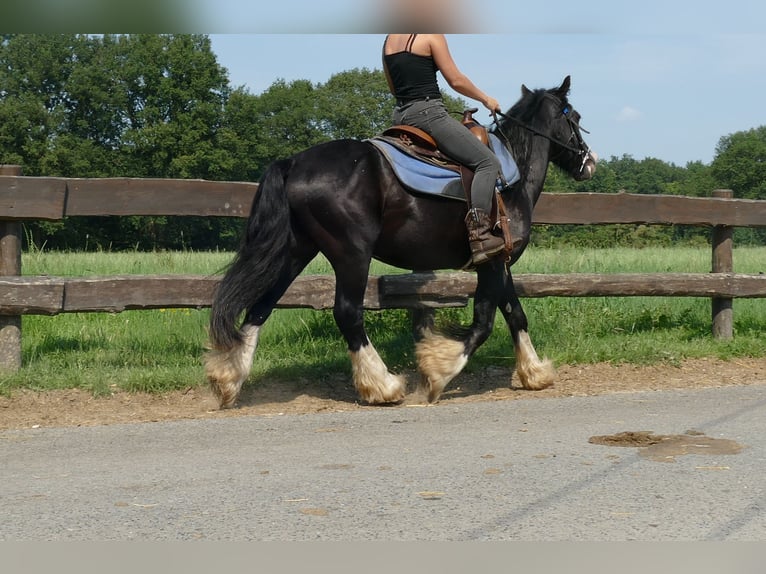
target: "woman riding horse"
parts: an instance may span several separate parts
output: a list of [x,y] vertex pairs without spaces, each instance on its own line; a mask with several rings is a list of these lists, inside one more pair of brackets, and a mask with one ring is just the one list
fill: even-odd
[[[459,269],[470,259],[471,251],[463,225],[469,207],[463,202],[410,193],[399,181],[385,158],[371,142],[343,138],[317,145],[291,157],[274,162],[263,175],[251,209],[242,244],[215,293],[210,322],[210,349],[205,358],[206,376],[222,408],[233,406],[250,372],[260,330],[283,294],[304,268],[320,251],[331,262],[336,280],[334,319],[347,342],[352,366],[353,382],[362,401],[372,404],[401,402],[407,389],[404,378],[391,374],[368,338],[364,327],[363,304],[371,258],[402,268],[416,270]],[[596,159],[582,139],[578,114],[568,102],[569,77],[556,89],[532,91],[523,86],[521,99],[496,124],[493,131],[503,140],[518,164],[520,179],[500,192],[515,240],[508,262],[496,257],[478,266],[473,324],[456,340],[425,330],[416,350],[422,385],[430,401],[436,401],[446,385],[461,371],[468,359],[489,336],[498,308],[508,325],[515,346],[517,372],[524,388],[539,389],[551,385],[556,374],[549,361],[540,361],[529,338],[527,320],[512,282],[511,267],[528,244],[534,206],[541,193],[550,161],[576,180],[590,179],[595,171]]]
[[446,39],[443,34],[391,34],[386,37],[383,50],[383,67],[390,90],[397,100],[393,116],[394,124],[405,124],[419,128],[432,136],[441,151],[447,156],[472,170],[474,174],[470,189],[470,208],[465,220],[473,265],[480,265],[504,250],[505,244],[502,238],[492,234],[493,223],[489,218],[496,185],[501,168],[496,155],[473,135],[457,120],[449,114],[443,103],[436,75],[437,69],[453,89],[463,95],[481,102],[491,113],[500,111],[499,103],[495,98],[488,96],[458,69],[450,54]]

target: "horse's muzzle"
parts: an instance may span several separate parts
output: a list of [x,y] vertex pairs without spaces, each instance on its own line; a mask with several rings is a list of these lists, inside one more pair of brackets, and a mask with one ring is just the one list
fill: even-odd
[[595,175],[598,158],[597,152],[590,151],[583,164],[579,174],[575,177],[576,181],[584,181],[589,180]]

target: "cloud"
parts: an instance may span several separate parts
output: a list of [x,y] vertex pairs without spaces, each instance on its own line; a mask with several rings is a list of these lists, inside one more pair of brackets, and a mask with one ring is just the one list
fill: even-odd
[[642,115],[640,111],[630,106],[624,106],[616,116],[617,121],[622,122],[629,122],[636,121],[640,119]]

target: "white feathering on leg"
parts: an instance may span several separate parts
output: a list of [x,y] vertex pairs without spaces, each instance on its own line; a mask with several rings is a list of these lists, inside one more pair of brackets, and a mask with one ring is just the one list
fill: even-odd
[[528,332],[520,331],[518,337],[519,342],[515,349],[516,359],[516,370],[523,387],[529,390],[540,390],[549,387],[554,383],[556,376],[556,372],[551,361],[547,358],[541,361],[538,356],[531,342]]
[[249,375],[258,342],[260,326],[248,325],[241,329],[242,343],[227,351],[223,351],[214,349],[208,352],[205,357],[205,370],[207,379],[219,402],[219,408],[224,409],[233,406],[241,390],[242,385]]
[[401,402],[404,398],[406,387],[406,383],[403,377],[395,375],[389,372],[386,366],[371,343],[369,341],[356,352],[349,351],[352,368],[352,374],[354,385],[362,400],[370,404],[385,404]]
[[447,384],[462,371],[468,360],[463,342],[445,337],[429,330],[423,332],[423,338],[416,344],[416,356],[419,369],[421,373],[421,389],[427,394],[428,402],[435,402],[439,398]]

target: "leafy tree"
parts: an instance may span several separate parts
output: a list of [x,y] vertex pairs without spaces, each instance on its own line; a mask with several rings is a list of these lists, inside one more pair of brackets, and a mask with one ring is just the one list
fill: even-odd
[[288,83],[281,79],[273,83],[266,91],[259,95],[253,95],[242,89],[234,90],[226,105],[224,115],[223,144],[234,156],[232,168],[238,179],[256,181],[268,165],[275,160],[288,157],[311,146],[329,139],[321,124],[317,110],[317,89],[309,80],[299,80]]
[[197,178],[219,179],[225,175],[220,168],[223,152],[217,147],[216,136],[221,123],[223,108],[229,93],[228,80],[225,69],[220,66],[211,50],[209,38],[201,35],[137,35],[123,37],[121,50],[125,59],[118,81],[126,92],[126,128],[122,136],[122,150],[133,173],[127,175],[150,177]]
[[[205,35],[168,35],[94,36],[90,35],[5,35],[0,47],[0,161],[23,164],[25,174],[73,177],[106,177],[115,176],[226,179],[226,151],[216,141],[229,91],[227,71],[218,64]],[[28,234],[35,239],[44,236],[55,246],[89,246],[133,247],[137,231],[146,247],[179,246],[183,224],[198,234],[208,232],[207,243],[216,246],[215,231],[207,219],[175,221],[170,218],[86,218],[58,223],[29,223]]]
[[733,190],[736,197],[751,199],[766,199],[766,125],[749,130],[737,132],[721,138],[716,148],[716,156],[712,163],[712,174],[719,187]]
[[676,180],[666,184],[666,192],[673,195],[679,195],[697,197],[706,197],[711,195],[713,190],[717,188],[710,167],[702,162],[697,161],[687,163],[685,169],[679,170],[679,176]]
[[[712,175],[718,187],[733,190],[735,197],[750,199],[766,200],[766,126],[761,126],[756,128],[731,134],[721,138],[716,149],[716,156],[711,164]],[[739,243],[747,242],[761,244],[766,244],[766,228],[751,228],[743,229],[737,228],[735,232],[735,241]]]
[[22,163],[27,175],[39,175],[41,162],[49,148],[49,140],[61,132],[67,99],[64,85],[74,63],[73,48],[79,43],[77,35],[6,35],[0,45],[0,160],[4,163]]
[[317,115],[324,132],[331,139],[351,138],[362,139],[378,133],[390,125],[394,102],[389,93],[388,86],[382,71],[363,68],[348,71],[333,75],[326,83],[317,86]]

